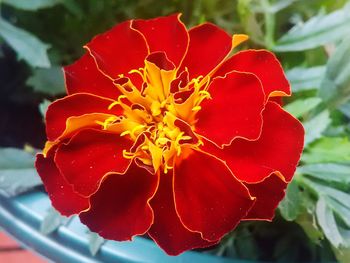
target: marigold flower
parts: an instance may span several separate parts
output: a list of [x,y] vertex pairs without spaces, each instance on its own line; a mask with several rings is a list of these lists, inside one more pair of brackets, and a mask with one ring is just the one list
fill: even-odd
[[273,54],[265,50],[249,50],[239,52],[230,57],[231,51],[248,37],[244,35],[229,35],[213,24],[204,23],[187,31],[178,14],[149,20],[132,20],[121,23],[105,33],[97,36],[85,46],[87,53],[73,64],[64,68],[67,96],[52,103],[48,108],[46,119],[48,141],[42,154],[37,155],[36,166],[54,207],[64,215],[79,214],[81,221],[104,238],[121,241],[130,240],[133,236],[147,234],[170,255],[176,255],[186,250],[210,246],[217,243],[242,220],[271,220],[298,163],[303,146],[304,131],[300,122],[282,109],[273,99],[292,94],[279,62]]

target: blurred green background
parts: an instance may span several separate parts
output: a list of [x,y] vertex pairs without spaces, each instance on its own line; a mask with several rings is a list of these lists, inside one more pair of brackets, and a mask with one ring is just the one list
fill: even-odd
[[302,121],[306,131],[305,150],[293,181],[288,188],[286,197],[280,205],[273,223],[261,222],[244,222],[225,238],[214,250],[204,252],[227,257],[254,260],[266,260],[284,262],[306,261],[311,262],[335,261],[350,262],[350,48],[350,0],[195,0],[189,1],[167,0],[0,0],[0,189],[12,197],[40,183],[33,167],[34,154],[43,147],[45,139],[43,115],[49,102],[65,95],[61,66],[71,63],[84,53],[82,46],[97,34],[107,30],[120,21],[135,18],[151,18],[176,12],[183,13],[182,19],[188,27],[207,21],[213,22],[231,33],[244,33],[250,35],[250,40],[240,48],[266,48],[275,52],[281,61],[292,86],[293,96],[284,101],[285,109]]

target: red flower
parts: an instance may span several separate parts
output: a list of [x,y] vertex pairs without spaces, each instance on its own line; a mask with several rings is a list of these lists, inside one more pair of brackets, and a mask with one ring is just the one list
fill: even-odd
[[287,184],[291,180],[302,150],[304,132],[300,123],[270,98],[290,95],[290,87],[276,56],[265,50],[249,50],[230,55],[233,48],[248,38],[244,35],[236,35],[232,37],[213,24],[204,23],[187,31],[178,14],[149,20],[134,20],[123,22],[105,33],[97,36],[85,46],[87,52],[80,60],[64,68],[68,96],[50,104],[46,117],[48,141],[43,153],[38,155],[36,165],[54,207],[64,215],[79,214],[82,222],[105,238],[121,241],[130,240],[133,236],[147,234],[170,255],[175,255],[189,249],[210,246],[217,243],[242,220],[272,220],[275,209],[282,198]]

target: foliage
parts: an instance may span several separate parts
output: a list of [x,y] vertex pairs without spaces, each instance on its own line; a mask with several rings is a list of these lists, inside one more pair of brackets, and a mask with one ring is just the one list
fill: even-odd
[[35,11],[40,9],[45,8],[51,7],[63,1],[59,0],[3,0],[3,3],[9,5],[10,5],[16,8],[31,11]]
[[343,38],[343,36],[350,32],[350,4],[344,8],[326,15],[322,12],[305,22],[300,22],[278,40],[274,48],[275,51],[284,52],[297,51],[310,49],[321,46],[328,43],[332,43]]
[[41,184],[41,182],[37,175],[36,171],[33,165],[34,161],[34,154],[29,152],[24,151],[14,148],[0,148],[0,192],[4,193],[8,196],[13,196],[21,193],[25,191]]
[[330,58],[326,66],[326,73],[323,79],[320,87],[319,96],[331,107],[335,106],[335,107],[339,106],[344,103],[348,102],[350,98],[350,65],[348,59],[350,56],[350,38],[348,37],[341,42],[334,53]]
[[317,89],[320,86],[322,79],[319,77],[324,75],[326,69],[325,66],[305,67],[301,66],[303,67],[295,67],[286,72],[286,74],[291,84],[293,92],[297,92],[301,91]]
[[49,67],[50,63],[48,58],[47,53],[48,46],[42,42],[37,38],[31,34],[24,30],[16,27],[4,20],[0,18],[0,34],[3,39],[16,51],[19,59],[23,59],[29,64],[34,67]]
[[[210,253],[233,258],[289,262],[301,261],[308,262],[332,261],[349,262],[350,252],[350,66],[350,54],[350,5],[347,0],[330,1],[326,0],[239,0],[235,1],[225,0],[214,1],[208,0],[181,1],[139,0],[100,1],[89,0],[0,0],[0,63],[16,63],[9,79],[5,73],[0,76],[2,97],[13,103],[21,103],[38,106],[37,114],[44,113],[49,102],[64,92],[63,77],[59,67],[70,63],[83,54],[82,46],[95,35],[111,27],[117,22],[131,18],[148,18],[182,11],[184,21],[189,26],[205,21],[213,22],[229,31],[249,34],[251,40],[247,45],[252,48],[267,48],[276,51],[287,73],[294,95],[284,101],[286,109],[302,121],[306,130],[305,151],[292,183],[288,186],[285,199],[280,203],[279,210],[273,222],[245,222],[230,234]],[[0,148],[0,190],[10,195],[18,194],[40,184],[33,166],[34,152],[27,147],[26,151],[12,148]],[[51,211],[42,228],[44,233],[51,233],[68,220],[59,216],[57,212]],[[90,234],[90,249],[92,254],[97,253],[104,240],[96,235]],[[24,62],[13,62],[10,57],[14,55]]]
[[41,234],[42,232],[45,236],[46,235],[50,234],[56,231],[59,227],[67,222],[67,218],[60,215],[54,208],[50,208],[41,224],[40,228]]
[[39,92],[45,93],[49,95],[63,94],[65,93],[64,84],[63,73],[60,67],[55,66],[47,69],[37,69],[33,70],[33,72],[32,76],[28,78],[26,84],[34,89],[34,91]]

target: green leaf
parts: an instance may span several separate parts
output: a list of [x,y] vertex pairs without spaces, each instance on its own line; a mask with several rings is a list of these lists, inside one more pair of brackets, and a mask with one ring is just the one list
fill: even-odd
[[303,179],[304,181],[316,191],[317,191],[318,195],[322,196],[326,196],[330,197],[335,200],[339,202],[349,209],[350,209],[350,195],[342,191],[338,190],[335,188],[329,187],[322,184],[317,183],[311,180],[305,179]]
[[330,183],[337,183],[340,185],[350,185],[350,165],[341,164],[333,163],[325,163],[323,164],[310,164],[301,166],[297,168],[297,173],[310,175],[314,178],[326,181]]
[[249,3],[250,4],[249,6],[251,11],[257,13],[262,13],[266,12],[272,14],[273,14],[277,13],[286,8],[298,0],[287,0],[271,1],[270,0],[268,4],[263,3],[263,1],[253,0],[242,0]]
[[327,238],[332,244],[334,247],[347,246],[347,239],[340,230],[342,229],[335,218],[339,218],[348,227],[350,227],[350,194],[346,192],[337,189],[313,180],[303,177],[300,182],[308,189],[310,189],[318,196],[318,200],[316,206],[316,214],[318,222]]
[[66,9],[70,11],[71,13],[79,18],[82,18],[84,14],[84,13],[81,7],[76,1],[68,0],[61,0],[62,4],[64,5]]
[[343,38],[350,33],[350,5],[347,5],[342,9],[326,15],[322,14],[313,17],[304,23],[295,26],[277,41],[276,45],[273,48],[274,51],[282,52],[299,51],[315,48],[329,43],[333,43]]
[[279,205],[279,209],[283,218],[287,220],[288,221],[294,221],[297,217],[299,214],[301,210],[301,201],[300,190],[299,190],[297,182],[293,180],[288,186],[288,187],[286,191],[286,195]]
[[230,235],[227,235],[223,238],[217,251],[215,254],[220,257],[224,256],[224,254],[228,257],[233,258],[237,258],[238,256],[238,252],[235,245],[234,245],[235,243],[236,235],[234,234]]
[[237,253],[241,259],[252,260],[257,260],[259,257],[259,246],[256,240],[256,237],[248,228],[244,227],[238,232],[234,241],[235,241],[235,245],[237,252]]
[[341,218],[348,228],[349,226],[350,228],[350,208],[349,208],[345,206],[340,202],[331,198],[326,198],[327,203],[331,208],[338,216],[340,218]]
[[346,103],[348,104],[344,104],[340,106],[339,110],[345,115],[349,118],[350,118],[350,103]]
[[321,230],[317,225],[314,213],[304,212],[306,213],[303,213],[299,216],[298,217],[295,222],[299,224],[310,239],[315,243],[319,242],[319,240],[323,238],[324,235],[323,234]]
[[47,8],[52,7],[62,2],[62,0],[2,0],[3,3],[13,6],[14,8],[21,9],[29,11],[35,11],[39,9]]
[[343,263],[347,263],[349,262],[350,254],[350,246],[349,246],[345,249],[340,249],[342,250],[336,249],[334,249],[334,251],[336,258],[339,261],[337,262]]
[[326,73],[322,81],[321,86],[319,92],[319,96],[331,106],[338,106],[343,104],[350,99],[350,65],[349,61],[350,53],[350,39],[349,37],[343,40],[329,60],[327,66]]
[[[301,226],[306,234],[310,239],[313,243],[319,244],[320,242],[324,237],[324,235],[317,222],[315,210],[315,202],[314,198],[310,193],[307,188],[303,187],[304,191],[300,192],[301,198],[301,212],[297,218],[296,218],[295,222]],[[304,178],[298,174],[297,174],[295,178],[293,179],[297,181],[298,185],[303,185],[299,183],[300,179]]]
[[39,105],[39,110],[43,118],[45,118],[48,107],[51,103],[52,102],[46,99],[44,99]]
[[327,128],[330,125],[331,121],[330,115],[328,110],[324,110],[324,111],[320,113],[308,121],[304,123],[303,124],[305,131],[305,140],[304,145],[306,146],[312,142],[319,138],[321,138],[322,134]]
[[240,23],[246,33],[250,36],[252,41],[259,44],[263,45],[265,43],[263,42],[264,36],[261,27],[258,22],[254,11],[252,9],[252,5],[253,5],[251,0],[238,0],[237,7],[237,12],[240,19]]
[[311,98],[301,99],[296,100],[288,104],[284,107],[284,109],[297,118],[299,118],[303,116],[306,113],[313,109],[320,104],[322,100],[320,98],[312,97]]
[[105,239],[98,235],[97,233],[89,232],[89,250],[92,255],[95,256],[98,252],[103,244],[104,244],[105,240]]
[[64,79],[62,71],[60,67],[52,67],[54,68],[42,69],[34,69],[33,74],[27,81],[26,84],[32,87],[37,92],[41,92],[50,95],[56,95],[65,93]]
[[350,248],[350,229],[346,229],[340,226],[339,227],[339,232],[340,232],[342,236],[345,241],[345,248],[346,246],[349,250]]
[[268,8],[267,12],[272,13],[277,13],[293,4],[295,2],[299,0],[279,0],[281,1],[276,1],[276,3],[270,5]]
[[49,46],[45,44],[37,38],[28,32],[22,29],[18,28],[7,22],[0,17],[0,36],[15,50],[17,54],[19,59],[23,59],[30,65],[34,67],[50,67],[50,62],[47,54],[47,50]]
[[14,196],[18,194],[22,193],[34,187],[42,184],[42,183],[34,167],[34,162],[35,158],[34,154],[29,153],[19,149],[13,148],[0,148],[0,191],[4,192],[7,196]]
[[298,67],[291,69],[286,72],[286,75],[291,84],[292,90],[294,92],[304,91],[306,90],[319,89],[321,82],[322,78],[320,77],[325,74],[326,70],[326,66],[318,66],[316,67],[306,68],[302,67]]
[[324,234],[331,243],[333,246],[338,247],[343,244],[344,241],[338,229],[336,221],[333,213],[331,209],[327,204],[326,199],[322,197],[317,201],[316,208],[316,212],[318,223],[322,229]]
[[52,207],[48,210],[48,211],[41,224],[40,229],[41,233],[42,233],[45,235],[51,234],[52,233],[58,229],[59,227],[67,222],[68,218],[61,215],[57,210]]
[[350,143],[348,138],[331,137],[324,137],[316,142],[310,147],[307,150],[302,156],[302,161],[309,164],[314,163],[344,163],[350,161]]

